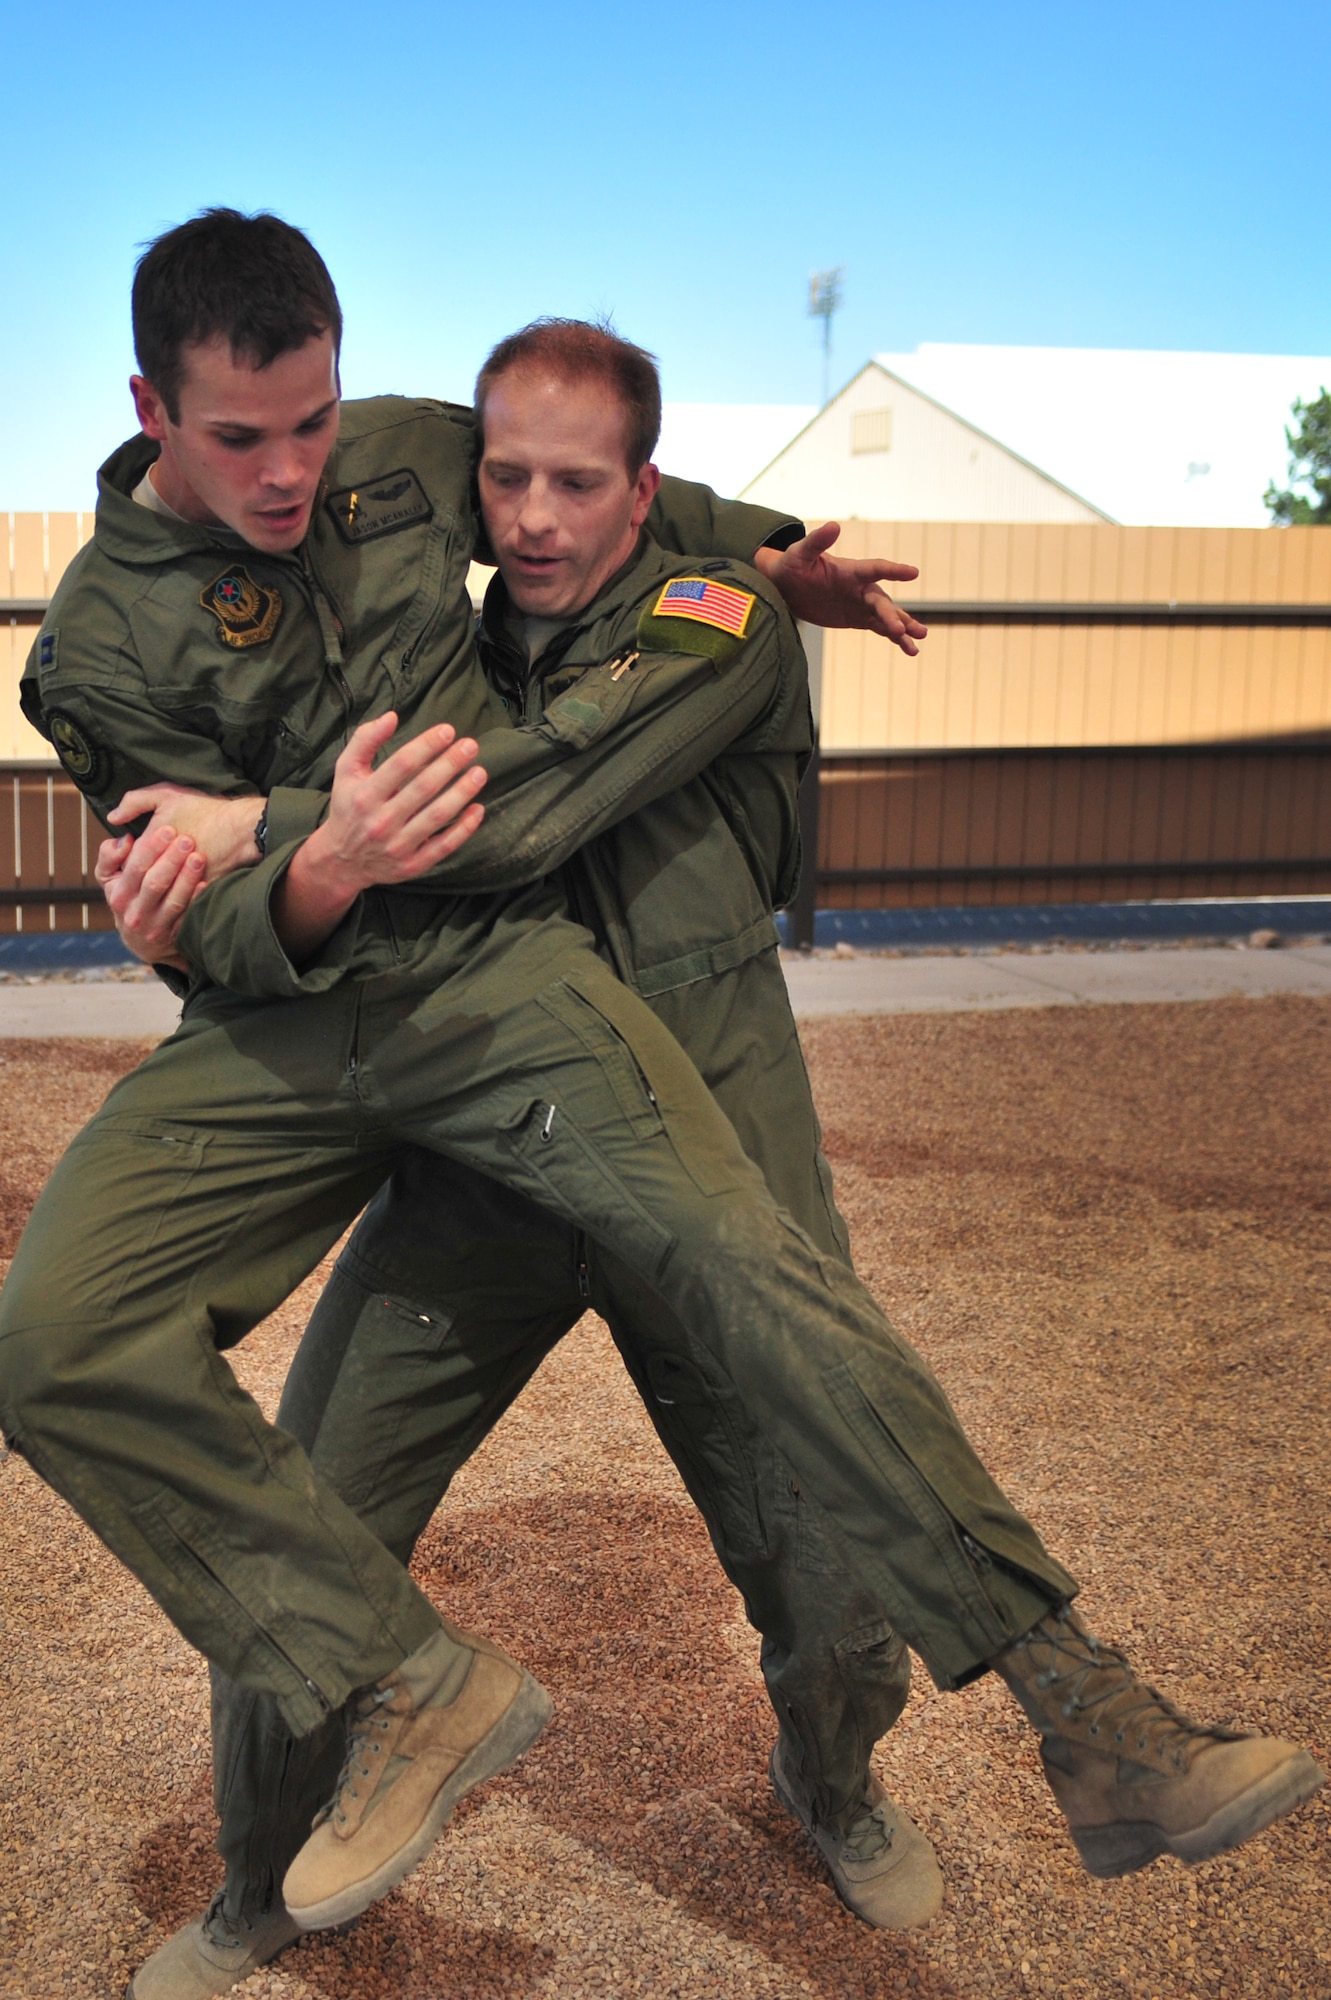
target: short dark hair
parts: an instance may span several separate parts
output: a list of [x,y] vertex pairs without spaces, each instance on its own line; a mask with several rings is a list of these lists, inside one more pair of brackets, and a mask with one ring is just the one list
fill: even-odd
[[476,381],[475,408],[483,430],[486,396],[500,377],[516,369],[541,369],[574,384],[591,378],[607,383],[624,408],[626,419],[625,449],[629,472],[634,475],[652,456],[660,435],[662,407],[659,372],[655,357],[644,349],[619,337],[608,322],[592,322],[543,316],[498,343],[484,362]]
[[340,350],[342,315],[335,288],[321,257],[305,234],[268,211],[247,215],[228,207],[209,208],[152,241],[137,262],[132,290],[133,337],[140,372],[161,395],[172,422],[178,422],[184,346],[221,337],[228,339],[234,357],[248,357],[259,368],[327,331],[332,333],[335,352]]

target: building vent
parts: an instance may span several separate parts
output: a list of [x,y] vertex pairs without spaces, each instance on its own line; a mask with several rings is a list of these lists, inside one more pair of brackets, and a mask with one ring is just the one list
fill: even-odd
[[855,454],[887,451],[891,449],[893,410],[888,407],[853,413],[851,429],[851,452]]

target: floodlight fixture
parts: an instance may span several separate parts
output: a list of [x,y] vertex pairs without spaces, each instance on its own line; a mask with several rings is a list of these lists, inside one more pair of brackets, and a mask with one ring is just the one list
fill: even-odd
[[834,267],[811,273],[809,279],[808,314],[823,321],[823,405],[828,401],[830,390],[830,363],[832,318],[843,302],[842,282],[846,267]]

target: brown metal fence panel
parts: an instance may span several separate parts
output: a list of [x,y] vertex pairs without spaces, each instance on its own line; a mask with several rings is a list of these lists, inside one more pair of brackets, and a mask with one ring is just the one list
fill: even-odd
[[1112,750],[981,752],[892,757],[828,758],[822,764],[818,877],[820,906],[847,908],[908,907],[1331,893],[1331,739],[1313,743]]
[[59,769],[12,762],[0,765],[0,935],[79,930],[106,931],[114,926],[90,871],[103,833],[77,790]]

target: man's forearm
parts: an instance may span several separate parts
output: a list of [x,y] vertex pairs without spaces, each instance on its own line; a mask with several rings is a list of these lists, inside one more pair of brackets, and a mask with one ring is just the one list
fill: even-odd
[[[491,893],[520,887],[556,870],[590,840],[694,777],[754,728],[769,707],[782,677],[782,646],[796,643],[775,633],[769,624],[751,645],[719,674],[709,661],[685,656],[648,656],[618,685],[609,679],[614,667],[593,670],[550,706],[540,724],[486,733],[480,740],[480,757],[487,771],[485,822],[464,848],[409,887],[453,893]],[[579,718],[600,708],[603,726],[585,740],[571,739],[564,726],[565,705]]]
[[[345,968],[323,962],[319,953],[343,926],[366,887],[407,882],[435,866],[469,839],[484,815],[476,797],[485,780],[474,738],[457,738],[450,725],[434,725],[377,762],[399,726],[396,712],[389,711],[357,727],[337,761],[327,816],[308,837],[266,857],[257,867],[236,870],[208,888],[182,925],[182,949],[221,985],[262,997],[281,997],[334,984]],[[355,924],[347,925],[346,949],[354,948]]]
[[349,880],[332,852],[323,827],[318,828],[298,848],[273,891],[269,905],[275,935],[294,966],[302,966],[325,944],[356,902],[361,885]]

